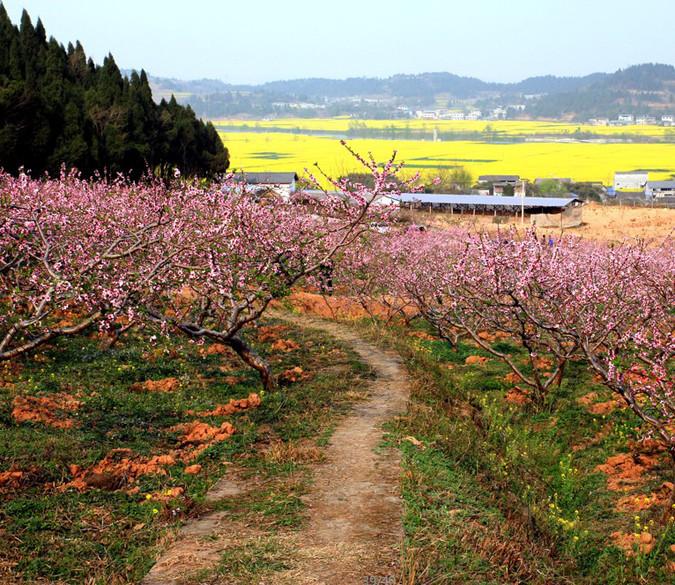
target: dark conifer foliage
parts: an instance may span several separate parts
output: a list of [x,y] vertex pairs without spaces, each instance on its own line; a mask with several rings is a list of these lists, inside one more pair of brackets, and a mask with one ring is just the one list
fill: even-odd
[[110,54],[99,67],[89,60],[79,42],[66,48],[52,38],[48,39],[41,20],[34,25],[25,10],[18,27],[11,22],[4,7],[0,2],[0,168],[13,173],[22,167],[35,173],[57,174],[62,166],[77,168],[87,176],[96,172],[127,173],[136,178],[149,169],[166,175],[175,165],[185,174],[213,175],[228,170],[229,154],[212,124],[200,121],[191,108],[178,105],[174,99],[155,104],[145,71],[124,78]]

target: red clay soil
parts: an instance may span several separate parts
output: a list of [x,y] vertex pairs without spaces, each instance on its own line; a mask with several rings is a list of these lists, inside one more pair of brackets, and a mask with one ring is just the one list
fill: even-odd
[[[390,318],[397,312],[384,304],[376,301],[368,301],[366,307],[356,298],[345,296],[325,296],[314,293],[299,291],[289,295],[288,300],[293,307],[303,313],[329,319],[353,320],[367,318],[374,315],[379,317]],[[406,313],[412,315],[412,310],[405,311]]]
[[104,458],[89,468],[83,469],[76,465],[71,465],[70,470],[73,480],[57,487],[60,492],[72,488],[82,492],[92,488],[111,490],[121,489],[134,483],[137,478],[146,475],[166,475],[165,467],[177,464],[174,455],[162,455],[151,457],[146,457],[135,454],[131,449],[113,449]]
[[629,557],[635,556],[636,552],[643,554],[647,554],[651,552],[655,544],[653,535],[647,532],[639,533],[627,533],[616,531],[610,535],[613,544],[624,551],[625,555]]
[[301,346],[296,342],[290,339],[277,339],[271,346],[271,350],[287,353],[300,349]]
[[624,512],[640,512],[657,506],[664,507],[670,502],[670,498],[673,490],[673,484],[670,482],[664,482],[657,490],[650,494],[627,495],[619,499],[616,505],[617,510]]
[[12,416],[17,423],[28,422],[41,423],[54,428],[65,429],[72,428],[74,424],[73,420],[67,417],[66,414],[76,412],[81,404],[79,400],[67,393],[59,393],[41,397],[19,396],[15,397],[12,403]]
[[0,472],[0,491],[7,489],[14,489],[19,487],[27,472],[16,470],[9,470],[11,471]]
[[233,351],[223,344],[217,343],[213,343],[200,348],[198,353],[202,356],[225,355],[233,355]]
[[276,325],[274,326],[260,326],[257,330],[257,340],[261,343],[268,343],[276,341],[283,334],[288,331],[288,327],[284,325]]
[[614,491],[629,491],[637,487],[644,482],[643,474],[658,464],[658,460],[656,456],[652,456],[640,454],[623,453],[608,458],[606,463],[596,466],[595,470],[603,472],[607,475],[607,489]]
[[[174,426],[169,430],[181,433],[178,447],[167,453],[151,457],[147,457],[136,454],[131,449],[116,449],[111,451],[100,461],[85,469],[75,465],[70,466],[71,481],[57,487],[61,492],[72,488],[82,492],[92,488],[110,490],[125,489],[131,493],[136,493],[139,489],[132,487],[138,478],[145,475],[167,475],[166,467],[175,465],[179,462],[188,463],[192,461],[210,446],[228,439],[236,432],[232,423],[224,422],[219,426],[213,426],[201,421],[196,420]],[[251,393],[246,399],[232,400],[227,404],[219,406],[212,411],[200,413],[199,416],[224,416],[256,407],[260,404],[261,400],[257,394]],[[195,475],[201,472],[202,466],[197,463],[185,468],[185,473]]]
[[134,392],[166,393],[174,392],[180,388],[180,381],[174,377],[157,380],[149,380],[132,384],[129,389]]
[[289,384],[298,382],[303,380],[307,380],[310,376],[307,372],[304,372],[303,368],[297,366],[286,370],[280,374],[279,379],[282,382]]
[[597,392],[591,392],[577,399],[577,403],[586,408],[588,412],[599,416],[608,414],[619,408],[625,408],[625,403],[617,396],[612,397],[610,400],[606,401],[598,402],[599,396]]
[[465,364],[468,365],[480,365],[486,363],[489,359],[483,356],[474,355],[470,355],[472,356],[468,356],[465,360]]
[[519,382],[521,381],[519,376],[514,372],[508,372],[504,377],[504,381],[508,383],[514,384]]
[[[196,415],[200,417],[223,416],[227,416],[253,408],[258,407],[261,403],[261,397],[256,393],[250,393],[248,397],[243,399],[231,399],[227,404],[216,406],[213,410],[200,412]],[[192,411],[188,411],[188,414],[193,414]]]
[[531,401],[528,390],[516,386],[508,391],[505,396],[505,400],[511,404],[522,405],[532,402]]
[[177,458],[183,462],[188,463],[195,459],[204,451],[213,445],[228,439],[235,433],[235,428],[230,422],[223,422],[219,427],[210,425],[200,421],[194,421],[190,423],[183,423],[172,428],[172,430],[182,432],[181,442],[181,446],[178,450],[174,452]]

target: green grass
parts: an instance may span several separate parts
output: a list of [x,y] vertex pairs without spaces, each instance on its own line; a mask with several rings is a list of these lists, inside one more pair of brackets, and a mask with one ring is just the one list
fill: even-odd
[[[203,499],[209,486],[227,471],[229,461],[253,475],[263,475],[270,487],[256,491],[249,497],[218,504],[238,516],[251,515],[269,529],[296,527],[303,522],[303,505],[300,498],[307,486],[307,465],[301,461],[266,461],[263,447],[271,441],[286,443],[300,441],[325,442],[337,416],[349,409],[351,397],[345,392],[362,386],[371,373],[352,352],[318,333],[290,328],[281,337],[297,340],[302,349],[287,353],[271,353],[267,343],[256,347],[270,358],[276,373],[298,365],[311,375],[310,379],[282,387],[277,393],[265,395],[261,407],[226,417],[208,417],[201,420],[215,425],[227,420],[235,426],[236,433],[229,439],[206,450],[194,462],[204,466],[200,475],[185,475],[183,463],[167,467],[167,475],[148,475],[138,478],[139,493],[128,495],[124,490],[92,489],[82,493],[72,490],[61,491],[56,488],[71,479],[70,465],[91,466],[113,449],[125,448],[149,457],[175,449],[180,435],[170,427],[196,419],[189,411],[202,411],[261,390],[257,375],[231,356],[200,354],[198,346],[182,339],[160,340],[153,348],[149,345],[147,332],[132,332],[112,349],[102,349],[96,336],[61,340],[45,352],[46,359],[24,359],[10,386],[0,387],[0,471],[15,469],[27,471],[26,480],[19,488],[0,492],[0,581],[8,582],[12,573],[28,582],[99,583],[137,583],[153,564],[158,542],[167,531],[208,508]],[[46,396],[62,391],[78,396],[82,405],[71,417],[75,423],[72,429],[55,429],[39,423],[16,423],[11,415],[14,396]],[[174,377],[181,381],[180,390],[170,393],[131,392],[132,383]],[[165,503],[145,499],[145,494],[182,486],[184,494]],[[234,371],[220,372],[222,365],[229,364]],[[354,382],[351,389],[343,383],[345,376]]]
[[[664,566],[675,557],[668,549],[675,541],[673,524],[661,525],[662,507],[636,513],[616,510],[616,502],[623,494],[607,490],[605,475],[594,468],[610,456],[628,450],[627,441],[636,437],[638,422],[629,410],[619,409],[605,416],[595,416],[576,401],[592,390],[609,399],[608,391],[594,382],[584,363],[571,363],[561,388],[555,391],[542,413],[526,406],[508,404],[504,397],[512,385],[503,379],[510,369],[495,358],[480,366],[463,365],[469,355],[488,355],[465,341],[453,349],[445,342],[408,337],[406,329],[384,331],[364,326],[364,331],[384,345],[391,345],[404,356],[414,382],[408,414],[391,426],[389,440],[400,446],[403,456],[406,543],[404,551],[406,582],[423,584],[442,583],[666,583],[671,579]],[[634,516],[656,536],[658,544],[650,554],[627,559],[608,537],[613,531],[635,532],[637,524]],[[635,493],[649,493],[670,477],[666,459]],[[498,348],[523,361],[522,349],[501,341]],[[607,436],[593,444],[586,444],[603,428]],[[422,448],[411,444],[408,435],[422,441]]]

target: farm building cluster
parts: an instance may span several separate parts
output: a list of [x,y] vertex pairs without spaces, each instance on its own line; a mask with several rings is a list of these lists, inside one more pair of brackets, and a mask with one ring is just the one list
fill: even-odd
[[[538,197],[526,196],[526,182],[516,175],[486,175],[478,179],[483,188],[476,193],[468,194],[407,193],[381,197],[377,204],[386,205],[396,205],[406,209],[416,209],[454,214],[492,215],[496,218],[519,216],[528,218],[529,223],[542,227],[557,227],[566,228],[579,226],[582,222],[582,206],[584,202],[574,196],[560,197]],[[286,200],[297,190],[298,175],[293,172],[257,172],[253,173],[235,175],[235,179],[246,184],[247,188],[261,195],[272,193]],[[305,195],[318,198],[324,195],[322,191],[304,190]],[[505,195],[507,191],[514,196]]]

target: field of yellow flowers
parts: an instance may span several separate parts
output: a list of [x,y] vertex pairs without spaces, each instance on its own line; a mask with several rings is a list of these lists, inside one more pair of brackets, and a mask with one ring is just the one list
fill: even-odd
[[[377,160],[384,161],[395,150],[411,172],[431,172],[436,169],[450,169],[460,166],[465,167],[476,177],[482,174],[516,174],[532,180],[538,177],[570,177],[576,181],[600,181],[610,185],[614,172],[638,169],[650,170],[650,180],[665,180],[675,173],[675,143],[633,143],[560,141],[554,138],[533,142],[500,143],[462,140],[437,142],[422,140],[349,139],[350,146],[362,154],[372,152]],[[230,149],[232,168],[247,171],[294,171],[301,175],[317,161],[331,176],[358,170],[358,164],[339,143],[339,134],[347,131],[352,120],[339,118],[326,120],[312,119],[307,120],[289,119],[266,121],[215,121],[225,144]],[[503,135],[559,134],[561,139],[578,129],[575,125],[540,122],[501,121],[491,123],[491,127]],[[454,129],[458,131],[483,131],[487,122],[421,121],[377,121],[365,121],[368,127],[390,127],[394,124],[426,129],[442,126],[443,131]],[[595,133],[607,133],[608,137],[617,131],[651,133],[656,136],[670,129],[643,126],[634,128],[582,127],[581,132],[592,128]],[[306,135],[302,130],[335,132],[335,136]]]

